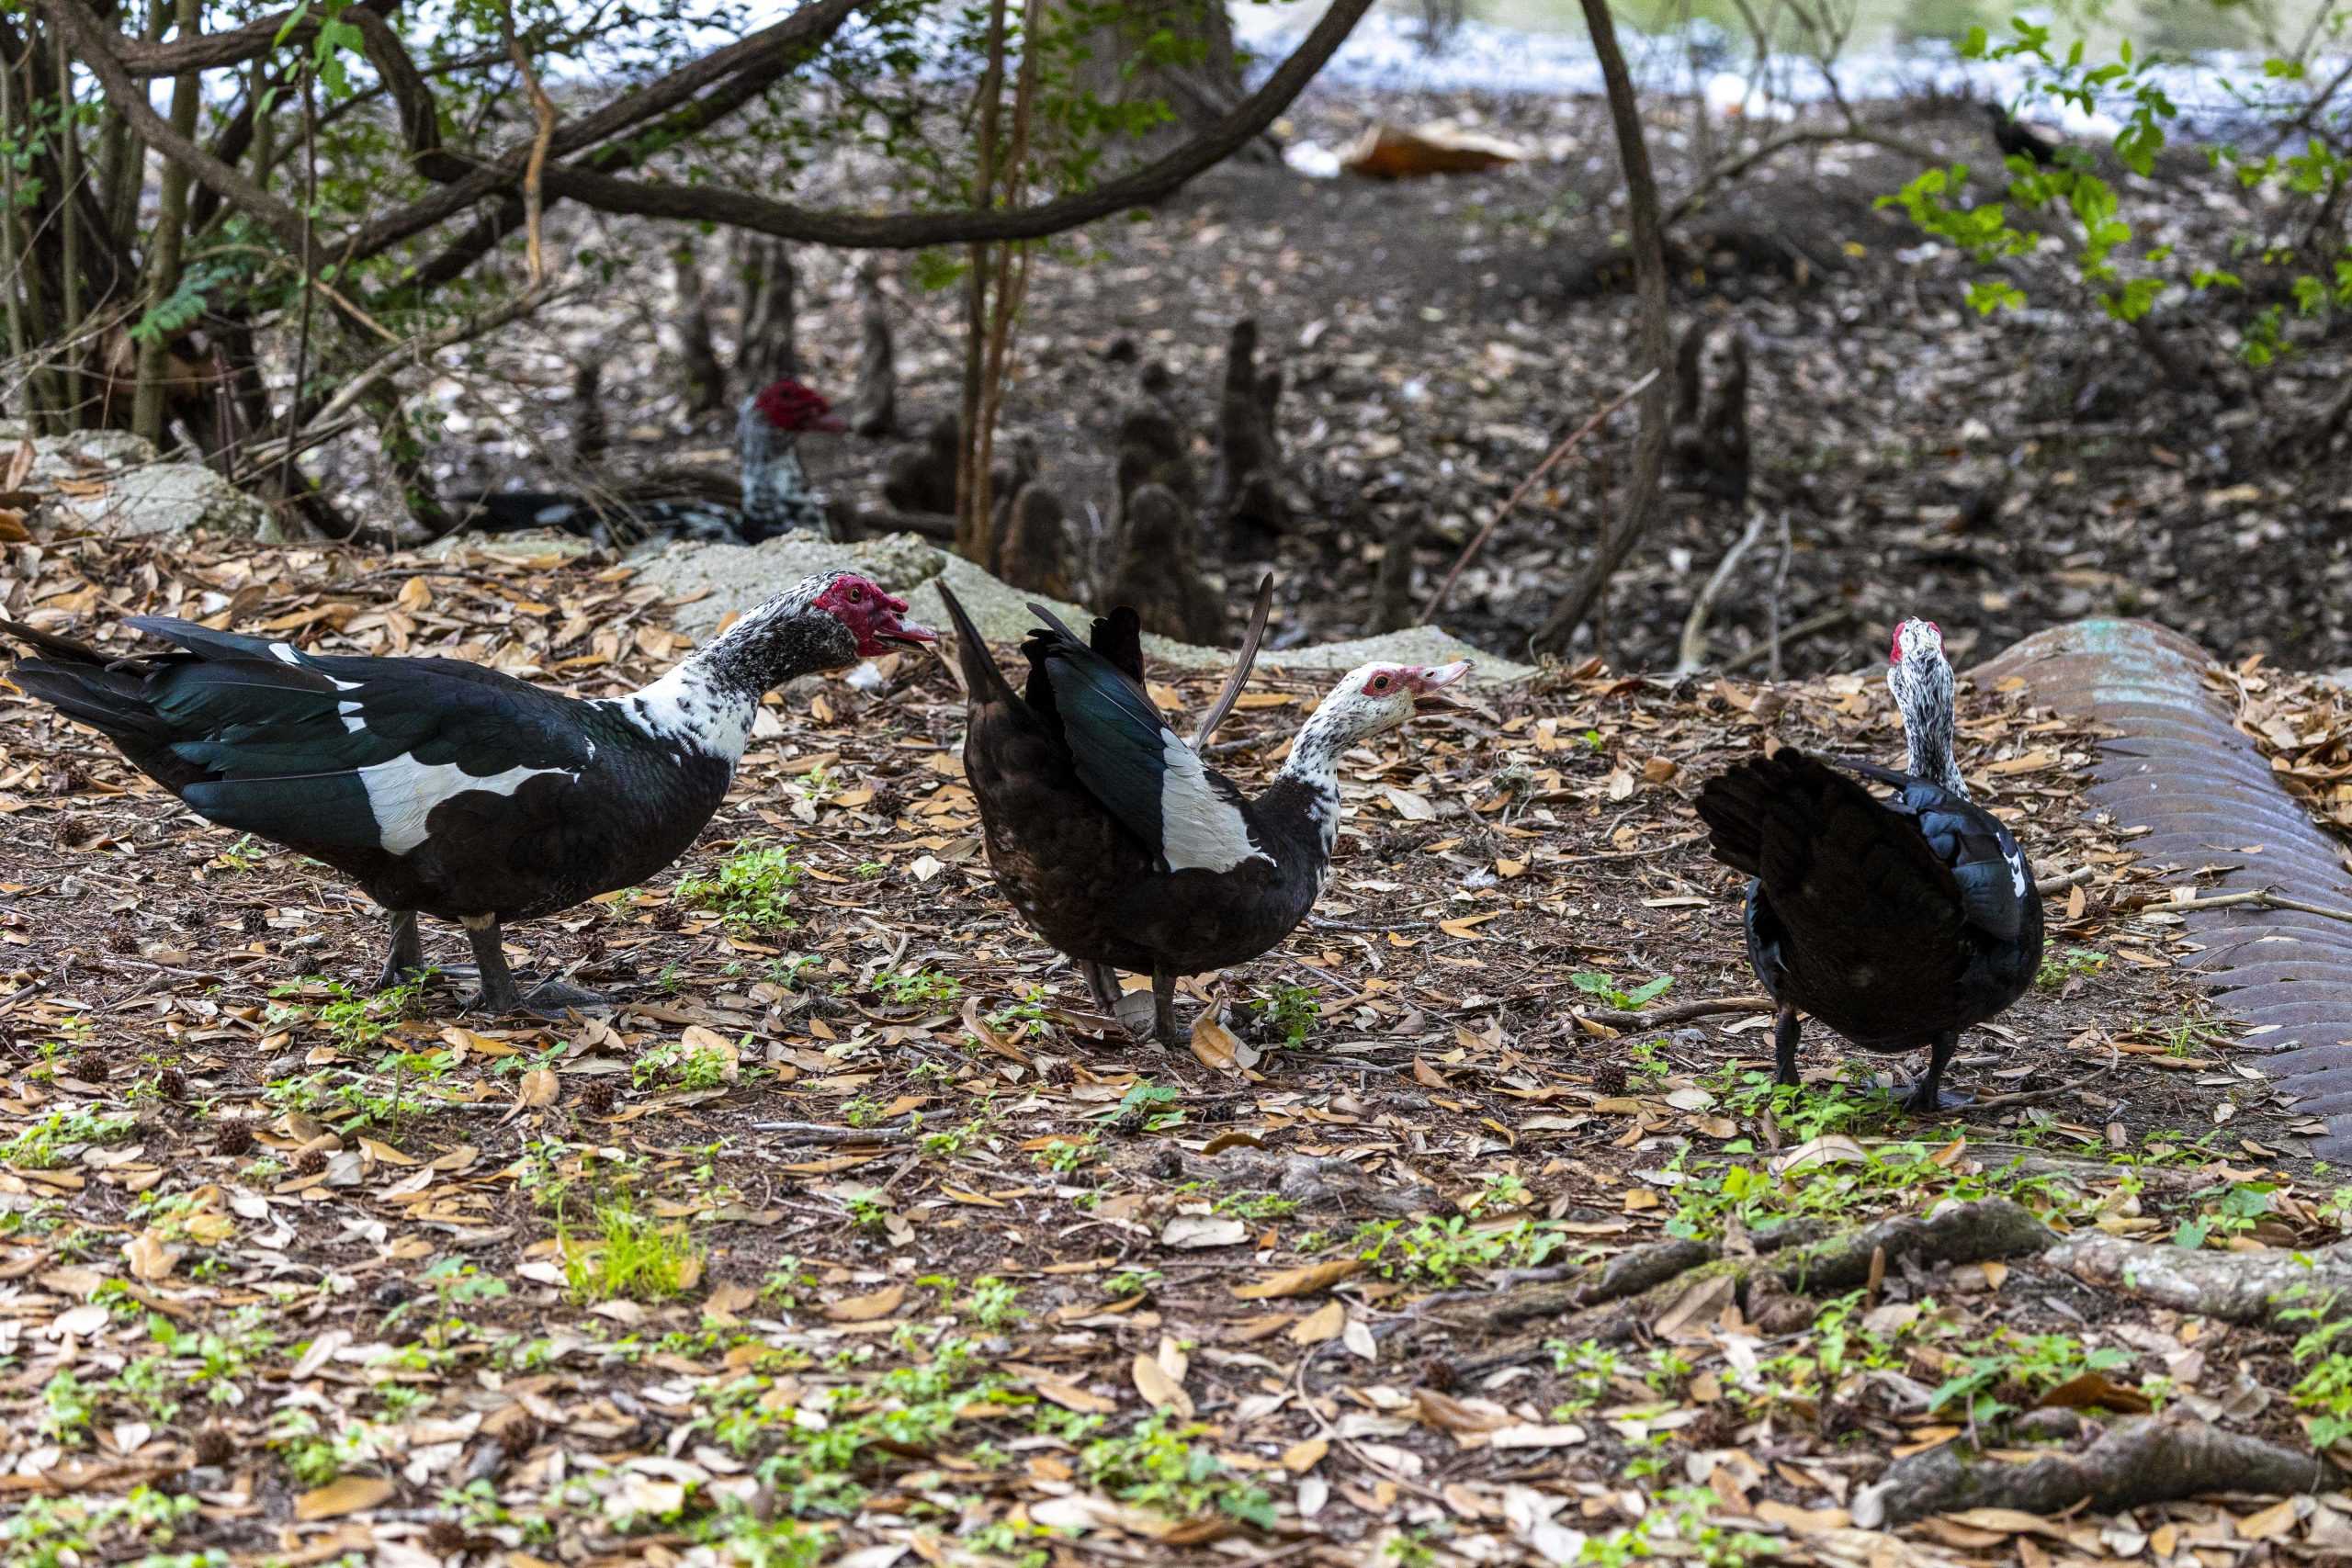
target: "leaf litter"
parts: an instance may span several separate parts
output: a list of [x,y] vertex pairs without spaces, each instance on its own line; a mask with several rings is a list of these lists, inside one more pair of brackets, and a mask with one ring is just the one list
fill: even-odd
[[[2229,1325],[2094,1290],[2027,1252],[1951,1262],[1902,1239],[2004,1203],[2038,1226],[2227,1251],[2315,1248],[2344,1235],[2344,1204],[2232,1037],[2172,976],[2183,932],[2135,895],[2157,877],[2080,799],[2092,736],[2002,694],[1971,694],[1962,716],[1973,773],[2048,874],[2086,874],[2052,902],[2051,965],[2026,1001],[1967,1042],[1960,1070],[1994,1105],[1962,1123],[1915,1124],[1892,1111],[1886,1064],[1814,1034],[1802,1098],[1770,1090],[1770,1030],[1741,958],[1736,880],[1708,859],[1688,797],[1710,771],[1767,741],[1892,757],[1900,733],[1875,681],[1846,674],[1795,686],[1622,677],[1590,660],[1350,756],[1347,819],[1327,897],[1276,953],[1184,987],[1191,1050],[1135,1045],[993,896],[960,762],[961,704],[936,663],[896,657],[859,682],[808,682],[770,700],[736,788],[699,844],[664,878],[516,931],[535,964],[621,993],[614,1017],[544,1028],[452,1017],[452,982],[377,1002],[350,987],[376,961],[379,926],[347,887],[297,857],[198,823],[86,734],[0,686],[0,805],[13,848],[0,888],[0,1323],[10,1563],[218,1550],[234,1562],[324,1562],[356,1552],[543,1562],[1267,1561],[1966,1562],[2324,1561],[2352,1538],[2344,1495],[2177,1501],[2049,1517],[1977,1506],[1866,1529],[1864,1497],[1892,1460],[1963,1442],[2000,1458],[2090,1444],[2108,1420],[2151,1408],[2303,1449],[2344,1440],[2298,1326]],[[177,613],[336,651],[452,653],[593,695],[644,680],[681,651],[665,601],[625,569],[476,556],[441,563],[61,538],[17,547],[0,579],[7,612],[98,636],[127,614]],[[1239,775],[1269,768],[1309,687],[1272,675],[1233,720]],[[779,848],[793,870],[750,920],[678,897]],[[2317,700],[2278,715],[2316,770],[2343,717]]]

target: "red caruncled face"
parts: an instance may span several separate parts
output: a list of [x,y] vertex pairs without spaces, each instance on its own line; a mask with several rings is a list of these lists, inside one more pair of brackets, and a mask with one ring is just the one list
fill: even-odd
[[771,384],[758,394],[754,402],[759,412],[776,429],[795,433],[810,430],[839,433],[846,428],[844,421],[833,412],[825,398],[799,381],[787,378]]
[[850,628],[857,639],[857,654],[870,658],[889,651],[892,644],[917,645],[936,641],[935,634],[926,627],[899,618],[909,607],[907,602],[885,592],[868,578],[845,572],[834,580],[817,599],[814,606],[833,615]]
[[1907,621],[1899,623],[1894,630],[1890,655],[1890,665],[1900,664],[1904,655],[1904,634],[1906,627],[1913,625],[1921,625],[1936,636],[1939,645],[1940,641],[1940,631],[1939,624],[1930,621]]

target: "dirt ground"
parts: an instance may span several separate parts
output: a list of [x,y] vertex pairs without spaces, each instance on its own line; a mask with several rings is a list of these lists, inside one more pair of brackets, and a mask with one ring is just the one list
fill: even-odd
[[[1755,504],[1789,517],[1796,552],[1781,608],[1796,674],[1854,667],[1901,614],[1933,613],[1962,656],[1983,656],[2044,625],[2095,613],[2153,614],[2225,653],[2266,652],[2297,668],[2332,666],[2345,642],[2340,458],[2303,431],[2339,388],[2345,343],[2328,321],[2291,324],[2297,352],[2258,378],[2234,365],[2233,302],[2166,304],[2162,335],[2215,374],[2177,386],[2081,293],[2056,245],[2015,264],[2032,307],[1981,320],[1961,299],[1975,271],[1878,201],[1917,171],[1893,152],[1848,148],[1785,152],[1677,228],[1675,320],[1736,323],[1751,343]],[[1416,96],[1358,97],[1315,89],[1282,129],[1338,148],[1371,119],[1464,118],[1530,151],[1528,162],[1487,175],[1392,183],[1311,179],[1277,165],[1220,167],[1146,220],[1102,225],[1039,254],[1003,434],[1032,439],[1073,517],[1110,517],[1111,432],[1144,361],[1168,364],[1206,478],[1223,343],[1236,318],[1254,315],[1289,381],[1280,422],[1299,520],[1286,536],[1221,563],[1228,582],[1250,583],[1271,563],[1283,586],[1277,639],[1351,636],[1368,628],[1383,544],[1400,521],[1416,524],[1417,602],[1543,454],[1633,379],[1634,309],[1618,281],[1624,214],[1605,121],[1589,101]],[[571,224],[563,244],[617,271],[582,300],[482,348],[435,394],[454,418],[444,450],[455,480],[542,483],[567,473],[570,366],[602,359],[618,471],[691,459],[724,470],[732,420],[684,415],[666,249],[624,223]],[[1622,494],[1634,432],[1627,411],[1538,491],[1466,570],[1442,620],[1483,646],[1517,656]],[[1690,599],[1746,520],[1731,504],[1681,491],[1609,598],[1597,646],[1617,668],[1669,668]],[[2278,223],[2190,149],[2173,148],[2150,180],[2110,170],[2134,231],[2205,255]],[[880,257],[898,329],[904,423],[911,433],[956,404],[960,295],[916,289],[914,264]],[[811,379],[845,396],[859,342],[850,258],[804,250],[800,354]],[[1759,669],[1775,551],[1754,556],[1718,612],[1717,660]],[[1650,142],[1670,201],[1739,130],[1657,105]],[[1976,106],[1920,104],[1891,130],[1984,170],[1997,158]],[[810,466],[832,491],[876,505],[888,441],[808,442]],[[807,195],[859,195],[861,169],[844,164],[803,175]],[[718,299],[727,256],[713,241],[703,262]]]
[[[959,761],[961,701],[936,662],[908,658],[774,697],[729,802],[674,874],[514,933],[518,964],[616,992],[612,1019],[526,1029],[454,1016],[456,979],[370,1005],[382,923],[320,867],[196,821],[93,739],[0,687],[0,1538],[11,1564],[148,1560],[718,1563],[1697,1562],[2253,1563],[2343,1561],[2352,1504],[2234,1495],[2044,1517],[1987,1504],[1869,1529],[1890,1461],[1953,1442],[2012,1460],[2078,1450],[2137,1411],[2308,1451],[2334,1359],[2290,1324],[2235,1324],[2091,1284],[2034,1252],[1951,1257],[1871,1241],[1849,1283],[1786,1286],[1767,1265],[1947,1202],[2011,1201],[2055,1232],[2166,1243],[2182,1257],[2276,1256],[2342,1237],[2346,1203],[2230,1036],[2176,978],[2178,922],[2140,904],[2156,877],[2079,804],[2088,737],[1986,693],[1963,704],[1966,768],[2058,891],[2042,983],[1964,1046],[1956,1077],[1981,1102],[1955,1118],[1906,1120],[1881,1087],[1901,1064],[1810,1038],[1802,1093],[1770,1090],[1769,1031],[1742,958],[1736,879],[1709,860],[1689,799],[1708,772],[1767,739],[1894,759],[1900,732],[1875,681],[1661,682],[1586,663],[1351,755],[1339,863],[1311,921],[1273,954],[1184,994],[1189,1052],[1132,1044],[993,895]],[[0,609],[87,627],[164,609],[337,649],[459,654],[595,695],[647,680],[679,651],[663,601],[620,570],[180,550],[57,538],[5,558]],[[1313,694],[1266,679],[1237,716],[1229,769],[1261,779]],[[1162,694],[1171,710],[1206,701],[1205,679]]]

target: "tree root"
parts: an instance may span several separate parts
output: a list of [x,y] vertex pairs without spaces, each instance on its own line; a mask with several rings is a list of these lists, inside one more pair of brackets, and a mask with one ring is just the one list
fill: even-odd
[[1842,1292],[1867,1283],[1873,1273],[1910,1263],[1963,1264],[2044,1251],[2057,1238],[2038,1218],[2013,1201],[1998,1198],[1941,1206],[1925,1218],[1896,1217],[1810,1245],[1790,1248],[1779,1256],[1775,1269],[1789,1290],[1808,1293]]
[[2352,1303],[2352,1241],[2307,1251],[2225,1252],[2187,1249],[2166,1244],[2132,1241],[2097,1232],[2088,1232],[2065,1239],[2050,1252],[2048,1260],[2093,1286],[2120,1291],[2166,1307],[2241,1324],[2269,1320],[2283,1307],[2314,1307],[2332,1294]]
[[[1946,1205],[1926,1217],[1899,1217],[1818,1240],[1794,1229],[1780,1237],[1757,1237],[1760,1256],[1725,1258],[1713,1244],[1675,1240],[1635,1248],[1573,1279],[1479,1296],[1446,1298],[1443,1311],[1429,1314],[1424,1325],[1453,1332],[1507,1329],[1541,1319],[1547,1326],[1510,1337],[1457,1368],[1468,1374],[1538,1356],[1549,1339],[1621,1343],[1641,1335],[1675,1309],[1709,1317],[1724,1304],[1760,1292],[1777,1299],[1771,1310],[1784,1313],[1789,1296],[1849,1291],[1891,1269],[1930,1263],[1961,1264],[2043,1251],[2055,1237],[2033,1214],[2007,1199]],[[1719,1298],[1695,1296],[1720,1279]],[[1766,1310],[1763,1301],[1749,1301],[1751,1317]]]
[[1900,1525],[1939,1512],[1994,1506],[2049,1517],[2086,1503],[2092,1511],[2105,1513],[2215,1493],[2246,1493],[2282,1495],[2344,1486],[2347,1476],[2324,1459],[2249,1436],[2229,1433],[2184,1416],[2129,1417],[2114,1424],[2080,1453],[2060,1453],[2023,1462],[1990,1461],[1954,1442],[1895,1461],[1879,1482],[1858,1494],[1851,1512],[1856,1525],[1868,1529]]

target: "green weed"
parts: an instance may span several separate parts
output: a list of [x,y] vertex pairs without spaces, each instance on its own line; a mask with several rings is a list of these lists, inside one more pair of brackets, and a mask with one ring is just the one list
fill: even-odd
[[792,929],[797,923],[790,915],[791,893],[800,875],[783,845],[739,852],[722,864],[716,878],[680,881],[675,897],[691,906],[716,914],[730,931],[752,933]]

